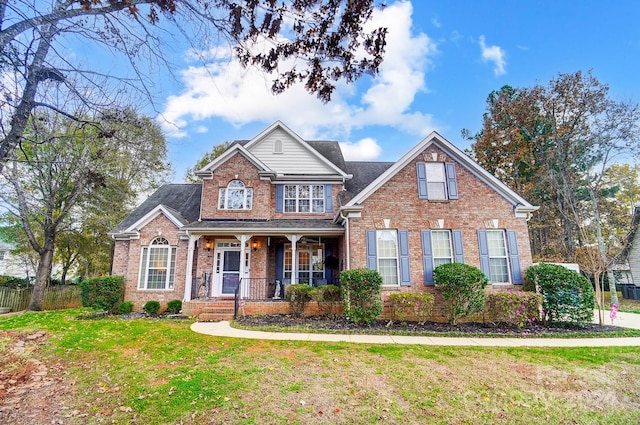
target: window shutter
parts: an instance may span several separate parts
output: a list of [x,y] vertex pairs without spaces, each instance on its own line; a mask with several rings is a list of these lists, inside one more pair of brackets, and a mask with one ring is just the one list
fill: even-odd
[[330,184],[325,184],[324,186],[325,200],[325,212],[333,212],[332,191],[332,185]]
[[416,165],[417,170],[417,174],[418,194],[420,199],[428,199],[427,187],[427,183],[426,168],[425,163],[419,161]]
[[410,267],[409,255],[408,238],[408,230],[398,230],[399,246],[400,268],[400,286],[411,286]]
[[449,199],[458,199],[458,190],[455,163],[445,163],[445,170],[447,182],[448,196]]
[[522,284],[523,282],[522,274],[520,264],[516,233],[514,230],[507,230],[507,239],[509,255],[509,259],[511,268],[511,273],[512,283],[518,285]]
[[284,255],[284,244],[276,244],[275,249],[275,279],[283,282]]
[[433,271],[433,259],[431,237],[431,230],[423,230],[421,233],[422,248],[423,258],[424,280],[424,286],[434,286]]
[[367,262],[367,268],[370,270],[377,270],[377,253],[376,234],[376,230],[366,230],[366,240]]
[[284,186],[281,184],[277,184],[276,187],[276,211],[277,213],[281,213],[283,212],[283,208],[284,200],[283,202],[284,192]]
[[464,263],[463,243],[462,234],[462,230],[452,230],[453,243],[454,259],[455,263]]
[[485,274],[490,282],[491,280],[490,265],[489,256],[487,236],[486,230],[478,230],[478,240],[481,271]]

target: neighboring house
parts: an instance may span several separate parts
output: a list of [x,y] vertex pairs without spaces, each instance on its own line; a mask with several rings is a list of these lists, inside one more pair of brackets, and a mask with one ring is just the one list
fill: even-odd
[[631,284],[640,285],[640,238],[637,231],[640,224],[640,206],[634,209],[631,228],[625,239],[623,248],[619,255],[615,258],[610,270],[612,270],[615,278],[616,284]]
[[442,263],[463,262],[479,267],[489,278],[493,288],[509,288],[522,283],[524,270],[532,263],[527,222],[537,207],[530,204],[436,132],[430,134],[396,162],[345,162],[338,142],[304,140],[280,122],[276,122],[251,140],[234,142],[229,149],[197,173],[203,184],[173,184],[163,186],[111,232],[115,242],[113,274],[126,276],[125,299],[134,302],[138,310],[147,300],[165,301],[232,297],[237,287],[241,297],[247,300],[277,298],[282,294],[280,287],[290,283],[337,284],[340,270],[368,267],[379,271],[384,281],[383,293],[433,290],[433,268]]
[[35,277],[35,269],[27,257],[25,256],[12,253],[15,248],[14,246],[6,242],[0,241],[0,275],[5,275],[22,278]]

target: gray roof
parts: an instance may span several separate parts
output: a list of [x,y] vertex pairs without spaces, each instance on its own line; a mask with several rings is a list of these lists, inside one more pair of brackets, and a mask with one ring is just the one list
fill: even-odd
[[287,232],[287,230],[292,231],[304,230],[323,233],[343,233],[343,227],[329,219],[276,219],[272,220],[248,219],[243,220],[227,219],[214,219],[194,222],[184,227],[184,229],[193,231],[202,230],[212,231],[219,230],[227,232],[234,230],[239,230],[258,231],[262,234],[266,234],[271,233],[280,235]]
[[394,162],[372,162],[350,161],[345,162],[346,168],[346,172],[353,175],[352,179],[346,182],[346,189],[352,196],[356,195],[394,164]]
[[340,147],[338,141],[307,141],[308,144],[319,153],[341,170],[348,173],[344,158]]
[[200,183],[196,184],[167,184],[162,186],[158,189],[129,215],[112,230],[112,233],[118,233],[124,231],[158,206],[162,205],[170,209],[172,213],[177,213],[176,217],[185,223],[193,222],[199,219],[202,187]]

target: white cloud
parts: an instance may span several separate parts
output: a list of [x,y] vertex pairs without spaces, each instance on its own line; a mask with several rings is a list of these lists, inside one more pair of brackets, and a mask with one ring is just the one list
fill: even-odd
[[482,59],[485,62],[494,62],[494,75],[498,76],[506,74],[506,62],[505,58],[506,54],[504,50],[501,47],[493,45],[494,46],[487,46],[486,44],[484,35],[481,35],[479,41],[481,49]]
[[371,138],[364,138],[359,141],[354,143],[349,142],[339,143],[345,160],[352,161],[363,161],[376,159],[381,154],[382,150],[375,140]]
[[438,53],[436,44],[425,34],[411,34],[413,8],[409,1],[400,1],[388,6],[384,10],[376,12],[367,28],[382,26],[388,27],[386,54],[378,75],[373,78],[365,76],[354,85],[339,83],[330,103],[324,104],[299,85],[276,97],[270,92],[271,77],[254,68],[242,68],[236,61],[230,60],[217,48],[206,52],[189,51],[189,58],[206,57],[212,60],[204,66],[191,66],[181,72],[184,88],[182,93],[168,97],[162,115],[162,123],[168,136],[183,137],[194,131],[207,119],[220,118],[236,126],[256,121],[268,123],[280,119],[299,132],[302,137],[315,137],[320,134],[327,134],[333,137],[348,137],[351,130],[370,125],[390,126],[412,134],[422,136],[435,128],[432,115],[410,110],[417,92],[426,92],[425,77],[431,58]]

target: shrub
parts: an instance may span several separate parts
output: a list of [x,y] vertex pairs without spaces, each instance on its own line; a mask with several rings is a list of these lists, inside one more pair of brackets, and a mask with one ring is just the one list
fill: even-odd
[[118,310],[120,314],[128,314],[132,312],[133,308],[133,303],[128,301],[124,301],[118,305]]
[[160,309],[160,304],[159,302],[154,300],[149,300],[151,301],[148,301],[144,304],[143,309],[147,314],[152,315],[158,314],[158,313]]
[[542,295],[531,292],[525,292],[509,290],[500,292],[490,293],[486,295],[485,311],[493,321],[507,323],[522,327],[540,320],[540,311],[542,303]]
[[383,311],[381,296],[382,278],[378,272],[374,270],[360,269],[342,271],[340,277],[342,291],[344,312],[345,316],[350,320],[359,325],[371,324]]
[[172,314],[177,314],[181,311],[182,307],[182,301],[178,299],[170,300],[167,304],[167,311]]
[[459,318],[479,312],[484,311],[485,291],[484,289],[488,282],[487,277],[482,273],[480,269],[470,265],[459,263],[449,263],[440,265],[434,269],[434,281],[436,286],[442,293],[444,300],[444,305],[450,324],[457,324]]
[[320,314],[326,316],[335,316],[337,312],[337,307],[341,301],[341,291],[339,287],[334,285],[324,285],[314,290],[314,297],[317,302]]
[[595,303],[591,283],[583,276],[560,265],[541,263],[527,269],[525,281],[525,289],[532,290],[539,289],[543,297],[542,306],[545,323],[558,322],[586,323],[592,320]]
[[29,281],[25,278],[20,278],[12,276],[4,275],[0,275],[0,286],[8,287],[13,289],[26,287],[29,285]]
[[123,296],[124,280],[123,276],[106,276],[87,279],[79,283],[81,290],[81,297],[83,306],[105,311],[112,312]]
[[311,293],[314,289],[310,285],[304,284],[291,284],[286,287],[285,292],[285,296],[289,304],[290,309],[291,313],[297,316],[302,316],[306,307],[306,306],[311,299]]
[[389,298],[391,307],[392,319],[402,321],[409,321],[426,322],[431,314],[434,303],[434,297],[432,294],[423,292],[405,292],[403,293],[390,294]]

